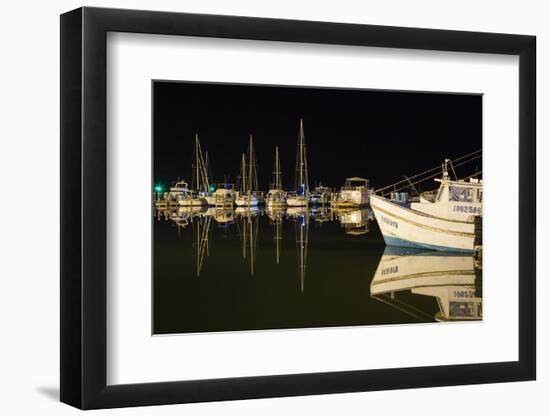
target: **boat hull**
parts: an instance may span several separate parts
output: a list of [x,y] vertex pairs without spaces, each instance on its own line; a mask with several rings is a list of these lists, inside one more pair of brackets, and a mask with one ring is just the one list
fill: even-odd
[[297,197],[288,197],[287,200],[287,205],[290,207],[306,207],[308,202],[307,198],[304,196],[299,196]]
[[209,195],[205,197],[210,207],[232,207],[235,200],[235,196],[233,192],[228,190],[218,190],[213,194]]
[[266,206],[270,208],[283,208],[287,206],[287,201],[286,203],[287,198],[285,193],[281,190],[274,189],[269,191],[265,199]]
[[469,222],[445,219],[427,214],[395,203],[383,197],[371,195],[370,200],[371,206],[387,246],[411,247],[442,251],[473,253],[474,233],[474,222]]
[[196,198],[181,198],[177,201],[179,206],[188,207],[198,207],[207,206],[208,204],[207,200],[205,198],[200,197]]
[[247,196],[242,197],[240,196],[235,199],[235,205],[239,207],[255,207],[259,205],[259,200],[256,196],[251,196],[250,198]]
[[276,201],[278,200],[266,200],[266,206],[270,208],[283,208],[287,207],[287,205],[286,201],[282,200]]
[[338,193],[335,200],[332,203],[333,206],[338,207],[359,207],[364,206],[369,204],[369,193],[367,189],[360,189],[356,190],[343,190]]

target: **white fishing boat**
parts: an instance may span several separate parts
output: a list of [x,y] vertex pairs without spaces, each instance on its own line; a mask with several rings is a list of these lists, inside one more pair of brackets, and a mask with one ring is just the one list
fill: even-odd
[[247,158],[243,153],[241,164],[241,171],[239,189],[235,198],[235,204],[239,207],[254,207],[259,205],[260,201],[260,194],[258,190],[258,185],[256,161],[253,143],[252,135],[250,135],[249,144],[249,148]]
[[275,159],[273,177],[273,184],[271,184],[270,188],[266,196],[266,204],[268,208],[286,207],[286,194],[283,189],[282,182],[282,174],[280,165],[279,152],[277,146],[275,149]]
[[440,183],[438,194],[433,202],[425,199],[417,203],[408,203],[402,200],[398,202],[378,195],[371,194],[370,203],[387,246],[419,247],[432,250],[470,252],[474,251],[474,216],[482,216],[482,181],[477,179],[463,180],[451,180],[447,170],[448,159],[443,166],[443,174],[441,179],[434,179]]
[[196,133],[195,138],[195,154],[193,168],[193,172],[192,185],[193,189],[178,197],[178,204],[181,206],[207,206],[208,204],[206,197],[209,192],[209,183],[208,176],[198,136]]
[[309,192],[308,173],[305,139],[303,124],[303,120],[300,118],[299,135],[297,149],[296,163],[295,184],[295,191],[287,195],[287,205],[290,207],[304,207],[308,205]]
[[333,195],[331,202],[331,206],[338,207],[361,207],[367,205],[369,202],[370,189],[369,191],[369,180],[364,178],[356,177],[346,178],[344,186],[342,186],[339,192]]
[[[480,320],[482,316],[482,298],[476,295],[475,287],[476,271],[473,257],[455,253],[435,252],[423,252],[415,249],[395,248],[386,248],[370,285],[371,296],[389,304],[393,304],[402,311],[406,311],[407,304],[399,300],[398,294],[405,291],[413,294],[436,297],[440,311],[435,316],[436,321],[467,320]],[[418,308],[412,308],[410,312],[419,313]]]

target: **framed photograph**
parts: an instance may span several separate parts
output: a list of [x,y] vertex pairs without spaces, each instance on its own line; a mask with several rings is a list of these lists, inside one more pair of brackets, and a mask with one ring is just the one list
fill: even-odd
[[531,36],[227,16],[92,8],[85,7],[61,15],[61,402],[86,409],[534,380],[536,376],[535,37]]

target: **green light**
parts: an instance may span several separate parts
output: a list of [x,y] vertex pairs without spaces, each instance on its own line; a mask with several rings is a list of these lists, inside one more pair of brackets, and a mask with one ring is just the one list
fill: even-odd
[[216,186],[214,185],[210,185],[209,187],[209,191],[211,192],[215,192],[216,190]]
[[159,184],[155,186],[154,187],[155,192],[159,193],[163,191],[163,186]]

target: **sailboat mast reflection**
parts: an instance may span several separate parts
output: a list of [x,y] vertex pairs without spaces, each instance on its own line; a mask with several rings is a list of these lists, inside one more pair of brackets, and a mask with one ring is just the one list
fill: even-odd
[[250,272],[251,276],[254,276],[254,270],[256,254],[259,211],[257,207],[238,207],[235,211],[237,218],[237,226],[242,247],[242,257],[246,260],[248,255],[250,262]]
[[307,207],[289,207],[287,213],[287,214],[295,220],[295,231],[297,252],[300,281],[300,286],[301,292],[304,292],[305,284],[307,261],[308,240],[309,228],[309,213]]
[[195,241],[194,243],[196,255],[196,276],[199,277],[206,257],[209,256],[209,236],[211,221],[211,216],[200,216],[194,221],[192,223],[194,231]]
[[268,207],[266,211],[267,216],[273,226],[273,240],[275,241],[276,263],[278,266],[280,262],[280,248],[283,235],[282,232],[283,219],[287,210],[283,208],[274,208]]

